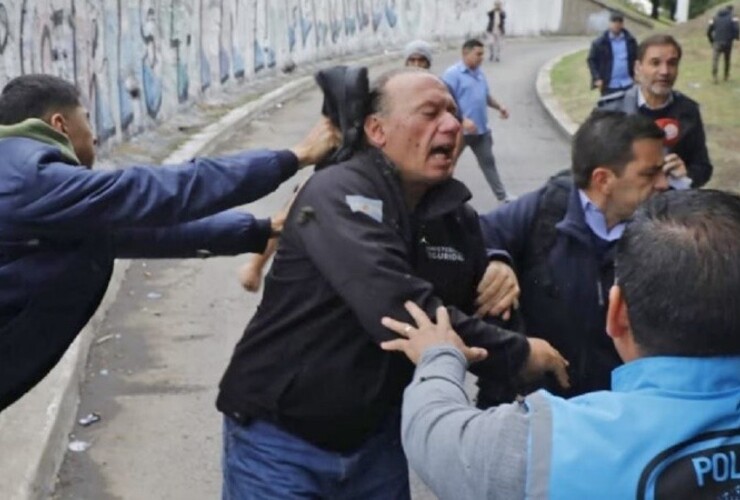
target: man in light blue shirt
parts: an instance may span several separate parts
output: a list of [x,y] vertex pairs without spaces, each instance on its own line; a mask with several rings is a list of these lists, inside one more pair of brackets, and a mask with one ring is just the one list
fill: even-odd
[[624,27],[624,18],[622,14],[617,12],[611,12],[610,17],[609,29],[593,41],[587,60],[592,79],[592,88],[597,88],[603,96],[626,90],[633,86],[634,68],[637,52],[637,40]]
[[487,80],[480,67],[484,57],[484,44],[477,39],[470,39],[463,44],[462,55],[462,60],[446,70],[442,77],[458,104],[463,121],[463,127],[465,138],[465,146],[469,146],[473,152],[486,179],[498,200],[502,202],[506,202],[511,200],[506,191],[497,171],[495,159],[492,151],[493,141],[488,122],[487,111],[488,107],[498,110],[502,119],[507,119],[509,115],[507,108],[498,102],[491,96]]

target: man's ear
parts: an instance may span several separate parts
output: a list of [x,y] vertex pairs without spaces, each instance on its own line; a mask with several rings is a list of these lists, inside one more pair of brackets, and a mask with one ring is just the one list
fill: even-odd
[[642,357],[642,352],[635,340],[628,314],[628,307],[621,289],[618,285],[614,285],[610,290],[609,299],[609,305],[607,313],[606,324],[607,333],[612,339],[614,346],[620,357],[626,363]]
[[615,174],[609,168],[603,167],[596,167],[592,172],[589,185],[589,189],[592,189],[604,195],[609,195],[611,192],[611,181],[615,178]]
[[382,148],[385,146],[387,139],[383,124],[377,114],[372,114],[367,116],[364,123],[364,129],[366,138],[371,145],[378,148]]
[[49,125],[61,133],[67,135],[67,128],[66,119],[62,113],[56,112],[49,116],[48,121]]
[[609,302],[606,321],[606,327],[608,335],[614,340],[624,339],[626,335],[631,334],[631,327],[628,315],[627,306],[621,289],[617,284],[611,287],[609,295]]

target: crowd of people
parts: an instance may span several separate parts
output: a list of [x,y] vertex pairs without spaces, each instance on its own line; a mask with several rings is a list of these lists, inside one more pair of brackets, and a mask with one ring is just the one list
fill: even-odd
[[[19,399],[49,372],[97,308],[109,281],[114,259],[262,253],[240,273],[245,289],[258,289],[269,253],[275,252],[261,301],[221,378],[216,406],[223,415],[223,499],[323,498],[344,499],[410,499],[408,463],[441,499],[522,498],[735,498],[740,490],[737,461],[740,443],[740,196],[701,188],[713,175],[697,103],[673,89],[682,55],[681,45],[670,35],[654,35],[637,42],[615,12],[608,32],[594,41],[588,61],[594,82],[604,97],[572,138],[570,169],[554,174],[540,189],[514,198],[507,193],[497,173],[486,109],[508,118],[509,110],[493,97],[482,69],[486,44],[474,38],[463,42],[461,60],[438,76],[432,72],[433,46],[416,40],[404,50],[405,67],[381,74],[363,95],[357,80],[342,76],[323,87],[361,101],[362,117],[338,121],[323,117],[295,147],[281,151],[261,150],[167,166],[133,166],[113,171],[94,171],[95,139],[75,85],[50,75],[25,75],[9,81],[0,95],[0,359],[0,411]],[[312,174],[281,215],[263,220],[230,208],[265,196],[303,167],[323,162],[348,136],[351,126],[363,139],[350,158]],[[468,205],[472,193],[453,174],[464,148],[470,147],[501,205],[479,215]],[[486,29],[492,61],[498,61],[506,14],[496,1]],[[463,383],[467,370],[478,376],[479,395],[472,405]]]

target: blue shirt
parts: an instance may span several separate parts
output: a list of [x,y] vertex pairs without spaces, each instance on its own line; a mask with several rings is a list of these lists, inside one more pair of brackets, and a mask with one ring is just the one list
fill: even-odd
[[605,215],[588,197],[583,190],[579,190],[579,194],[585,217],[586,223],[594,234],[602,240],[610,242],[618,240],[622,235],[626,226],[626,222],[620,222],[610,229],[608,229]]
[[475,123],[477,130],[476,136],[489,132],[487,112],[487,104],[489,93],[489,88],[484,74],[479,68],[473,69],[468,68],[464,63],[459,62],[446,70],[442,77],[453,95],[461,111],[462,116],[471,120]]
[[627,42],[624,33],[614,36],[611,32],[609,36],[612,52],[612,67],[611,78],[608,84],[608,88],[622,88],[631,86],[633,81],[629,73]]

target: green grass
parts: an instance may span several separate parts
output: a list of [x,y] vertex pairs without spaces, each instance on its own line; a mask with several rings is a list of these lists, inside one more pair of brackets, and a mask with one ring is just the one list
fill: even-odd
[[[740,54],[736,45],[730,80],[716,85],[712,83],[710,70],[712,52],[705,35],[706,23],[716,10],[712,8],[710,12],[683,25],[679,25],[662,31],[673,34],[683,46],[684,52],[676,88],[698,102],[701,108],[710,156],[715,168],[713,177],[709,185],[718,188],[740,191],[740,66],[737,61]],[[554,67],[551,76],[553,91],[568,114],[577,122],[581,122],[589,113],[598,98],[598,92],[589,90],[590,77],[585,62],[587,53],[583,51],[566,57]]]

